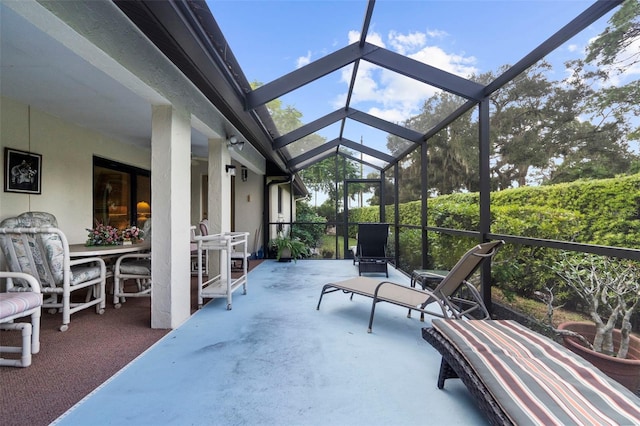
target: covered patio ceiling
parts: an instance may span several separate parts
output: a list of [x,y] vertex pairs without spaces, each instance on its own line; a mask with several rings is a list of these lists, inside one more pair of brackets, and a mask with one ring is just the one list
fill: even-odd
[[[428,63],[428,59],[412,57],[370,42],[371,27],[379,13],[387,13],[390,2],[363,1],[355,3],[362,6],[362,24],[357,40],[292,71],[253,88],[233,52],[233,43],[224,36],[216,11],[223,2],[208,3],[203,0],[183,0],[167,2],[147,1],[115,1],[128,16],[197,86],[225,115],[250,143],[283,171],[292,174],[329,157],[340,155],[380,171],[387,170],[457,118],[477,105],[497,90],[619,5],[621,1],[598,0],[581,12],[545,40],[542,35],[532,49],[489,84],[481,84],[458,72],[440,69]],[[451,94],[456,101],[445,118],[429,125],[409,127],[374,107],[365,111],[354,106],[359,90],[358,85],[366,81],[372,66],[383,72],[416,82],[425,89],[423,102],[427,100],[427,94],[442,91]],[[266,104],[274,100],[296,99],[294,95],[302,96],[313,85],[341,80],[348,80],[348,87],[339,105],[331,111],[328,99],[318,99],[316,111],[301,111],[304,121],[296,129],[280,129],[267,110]],[[537,2],[547,15],[570,14],[584,4],[574,2],[570,11],[563,2]],[[416,13],[428,14],[437,2],[392,2],[395,8],[414,8]],[[486,30],[498,37],[517,37],[509,34],[499,34],[499,22],[489,31],[480,22],[483,17],[477,17],[478,31]],[[392,152],[386,147],[387,135],[398,136],[403,145]],[[489,18],[496,7],[504,7],[504,3],[481,2]],[[467,3],[449,2],[452,13],[465,14],[458,6]],[[525,34],[529,44],[539,36],[528,30]],[[220,22],[230,27],[243,24],[239,16],[236,22]],[[372,128],[378,136],[363,141],[362,133],[372,134]],[[335,3],[335,13],[340,15],[342,3]],[[505,61],[510,61],[512,53],[505,51]],[[354,2],[350,3],[345,9],[354,10]],[[522,26],[535,28],[535,21]],[[255,40],[256,49],[260,48],[259,40]]]

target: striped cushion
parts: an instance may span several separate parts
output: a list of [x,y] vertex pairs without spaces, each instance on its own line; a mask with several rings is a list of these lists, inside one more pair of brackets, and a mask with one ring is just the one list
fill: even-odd
[[537,424],[552,425],[585,424],[589,425],[618,424],[623,425],[640,424],[640,399],[618,383],[610,379],[586,361],[551,340],[532,331],[513,321],[499,320],[475,320],[469,321],[433,319],[432,324],[444,337],[458,349],[510,419],[517,425]]
[[19,292],[15,293],[0,293],[0,319],[11,317],[19,313],[24,312],[42,305],[42,296],[40,293],[28,292]]

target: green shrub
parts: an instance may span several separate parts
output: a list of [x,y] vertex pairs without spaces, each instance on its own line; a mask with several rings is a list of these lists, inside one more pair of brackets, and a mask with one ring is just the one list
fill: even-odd
[[[571,182],[555,185],[510,189],[491,193],[491,233],[619,247],[640,248],[640,174],[609,179]],[[547,286],[555,286],[555,295],[559,303],[576,304],[565,286],[557,280],[549,266],[557,260],[558,250],[543,247],[508,244],[498,254],[493,263],[493,276],[496,284],[507,293],[531,297],[535,291],[542,291]],[[429,198],[427,205],[427,226],[476,231],[479,227],[479,193],[462,193]],[[424,266],[431,269],[450,269],[457,261],[478,240],[470,237],[428,232],[428,263]],[[400,228],[400,268],[408,272],[422,267],[422,230]],[[421,201],[413,201],[398,206],[399,215],[403,220],[402,225],[421,225]],[[378,216],[379,206],[350,210],[351,217],[369,221]],[[386,221],[394,224],[395,208],[391,205],[385,207]]]

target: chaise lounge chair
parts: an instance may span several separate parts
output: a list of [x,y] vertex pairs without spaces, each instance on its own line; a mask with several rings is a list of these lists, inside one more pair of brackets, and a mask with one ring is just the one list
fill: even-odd
[[[346,293],[362,295],[373,299],[369,323],[368,332],[371,333],[376,304],[380,302],[386,302],[410,309],[407,316],[411,318],[411,309],[421,312],[421,321],[424,321],[424,313],[438,317],[459,319],[463,317],[489,319],[489,314],[477,289],[467,281],[485,260],[490,260],[504,242],[500,240],[477,245],[466,253],[462,257],[434,290],[423,290],[387,281],[382,281],[366,277],[358,277],[334,283],[324,284],[317,306],[318,311],[324,294],[340,291]],[[428,310],[427,306],[435,302],[441,311]]]

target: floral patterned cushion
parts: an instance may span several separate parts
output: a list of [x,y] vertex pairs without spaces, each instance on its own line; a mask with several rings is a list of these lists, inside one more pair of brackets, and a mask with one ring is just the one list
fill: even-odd
[[71,285],[75,285],[84,282],[97,278],[101,277],[101,268],[97,266],[76,266],[71,268],[72,275],[71,280]]
[[151,263],[149,259],[140,260],[125,262],[120,263],[120,274],[145,275],[151,275]]
[[[37,277],[43,287],[55,287],[62,284],[64,275],[63,266],[65,253],[60,237],[54,233],[45,234],[0,234],[0,249],[3,253],[8,266],[11,271],[28,273]],[[43,212],[26,212],[14,218],[8,218],[0,222],[0,228],[57,227],[57,221],[53,215]],[[16,285],[25,285],[19,280],[14,280]]]
[[13,228],[18,227],[24,228],[41,227],[58,227],[57,220],[54,215],[46,212],[25,212],[16,217],[8,218],[0,222],[0,227],[9,227]]

